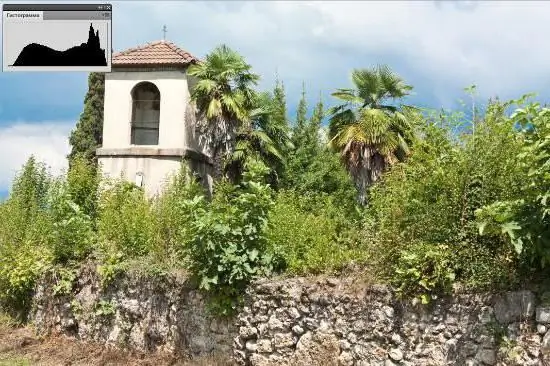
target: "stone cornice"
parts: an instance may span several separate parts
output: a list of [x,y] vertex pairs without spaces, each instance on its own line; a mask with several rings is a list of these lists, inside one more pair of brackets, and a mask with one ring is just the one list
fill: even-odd
[[118,148],[100,148],[96,149],[96,156],[99,157],[181,157],[203,162],[212,165],[212,159],[203,153],[189,148],[164,148],[154,147],[132,146],[134,147]]

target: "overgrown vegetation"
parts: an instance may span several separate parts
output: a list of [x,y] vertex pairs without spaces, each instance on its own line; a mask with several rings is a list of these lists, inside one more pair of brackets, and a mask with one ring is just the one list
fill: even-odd
[[[422,111],[409,107],[381,103],[386,99],[405,97],[410,87],[386,67],[352,71],[355,89],[340,89],[334,94],[347,104],[327,111],[320,99],[308,117],[305,89],[294,122],[288,121],[284,85],[278,81],[273,93],[259,93],[253,88],[258,78],[241,56],[226,47],[219,47],[207,58],[207,62],[191,69],[191,74],[200,80],[192,96],[214,151],[217,179],[212,197],[205,192],[184,163],[161,196],[149,200],[141,188],[127,182],[101,180],[89,150],[98,143],[95,128],[83,129],[85,117],[79,125],[86,145],[74,142],[69,173],[54,178],[38,160],[31,158],[16,177],[9,198],[0,205],[0,305],[24,318],[35,282],[46,270],[62,267],[57,291],[69,291],[74,268],[83,260],[94,260],[105,285],[140,261],[153,273],[185,269],[203,290],[211,294],[213,307],[218,313],[227,314],[236,308],[245,287],[256,277],[279,273],[302,274],[334,272],[353,264],[367,266],[404,295],[418,296],[426,304],[433,294],[449,293],[458,285],[471,291],[509,287],[544,274],[549,263],[550,163],[550,110],[524,98],[507,102],[490,101],[484,111]],[[90,78],[90,88],[100,88]],[[328,117],[328,129],[322,126]]]
[[426,302],[430,293],[450,290],[455,282],[471,289],[489,289],[517,283],[522,277],[535,274],[526,268],[524,258],[518,255],[500,232],[481,236],[477,226],[485,227],[484,214],[494,206],[494,201],[523,197],[529,188],[525,183],[528,167],[518,163],[518,157],[527,142],[522,131],[517,129],[516,119],[505,116],[505,110],[514,104],[524,104],[523,99],[506,103],[490,102],[484,118],[476,121],[475,134],[471,129],[471,123],[463,114],[445,113],[429,116],[417,133],[420,137],[412,147],[413,152],[407,162],[396,165],[371,192],[372,199],[368,217],[372,220],[366,229],[365,236],[372,236],[371,255],[387,278],[404,292],[420,294]]

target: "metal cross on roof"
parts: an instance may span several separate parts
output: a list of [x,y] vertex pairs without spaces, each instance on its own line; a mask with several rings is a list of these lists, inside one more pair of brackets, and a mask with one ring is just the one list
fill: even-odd
[[163,40],[167,39],[166,38],[166,36],[167,28],[165,24],[162,29],[163,33]]

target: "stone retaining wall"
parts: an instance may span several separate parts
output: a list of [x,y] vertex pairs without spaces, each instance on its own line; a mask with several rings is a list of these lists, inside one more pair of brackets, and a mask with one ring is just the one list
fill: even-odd
[[32,318],[41,332],[57,331],[85,340],[92,340],[145,352],[166,352],[187,355],[232,355],[237,364],[258,366],[273,365],[384,365],[550,365],[550,335],[550,307],[542,299],[550,297],[527,291],[479,295],[460,295],[436,300],[428,305],[413,304],[409,301],[399,301],[389,288],[382,286],[361,286],[351,278],[262,280],[251,286],[245,300],[245,306],[233,320],[216,319],[208,314],[204,298],[185,281],[174,278],[154,279],[131,276],[125,276],[103,290],[93,270],[83,270],[69,295],[54,295],[55,279],[44,279],[37,288]]
[[414,305],[410,302],[400,302],[387,287],[379,286],[358,289],[348,280],[309,281],[304,279],[290,279],[283,281],[261,281],[250,291],[248,304],[238,317],[239,332],[235,344],[235,357],[241,365],[350,365],[545,365],[544,357],[550,350],[550,334],[547,330],[550,319],[550,307],[542,306],[532,291],[511,292],[499,295],[460,295],[435,301],[429,305]]
[[209,315],[204,298],[185,281],[172,277],[154,279],[149,277],[137,276],[123,276],[103,290],[98,277],[93,269],[85,268],[80,273],[70,295],[54,295],[55,280],[50,277],[43,279],[37,286],[31,318],[41,333],[55,332],[65,334],[85,341],[90,340],[127,349],[143,352],[167,352],[179,355],[204,356],[218,353],[230,355],[235,329],[231,320],[221,320]]

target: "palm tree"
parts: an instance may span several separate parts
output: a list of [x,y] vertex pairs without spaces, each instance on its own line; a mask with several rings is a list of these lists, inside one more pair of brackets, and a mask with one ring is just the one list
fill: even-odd
[[199,116],[199,123],[208,138],[214,165],[214,178],[219,180],[223,175],[223,162],[234,150],[236,134],[241,125],[249,121],[255,97],[254,87],[259,80],[259,76],[251,71],[251,67],[241,55],[224,45],[215,48],[211,53],[207,55],[205,60],[189,67],[187,74],[197,80],[191,92],[191,101],[195,103]]
[[369,69],[356,69],[352,71],[352,81],[355,88],[351,89],[337,89],[333,96],[343,101],[343,104],[333,108],[328,112],[331,116],[329,126],[330,145],[335,149],[340,152],[342,160],[354,181],[358,192],[358,202],[362,205],[366,204],[366,192],[368,187],[380,178],[385,169],[397,161],[403,160],[409,151],[408,147],[412,137],[411,119],[416,111],[411,107],[399,108],[390,104],[385,104],[387,100],[401,98],[409,94],[412,87],[405,84],[401,78],[384,65]]
[[281,171],[284,165],[286,153],[293,147],[290,138],[288,125],[283,121],[277,118],[273,118],[276,105],[273,94],[266,92],[257,95],[254,101],[255,108],[250,111],[248,122],[243,124],[237,133],[235,149],[233,153],[228,160],[225,168],[232,180],[237,181],[241,175],[246,166],[253,161],[260,161],[271,169],[270,183],[276,185],[278,179],[278,175]]

